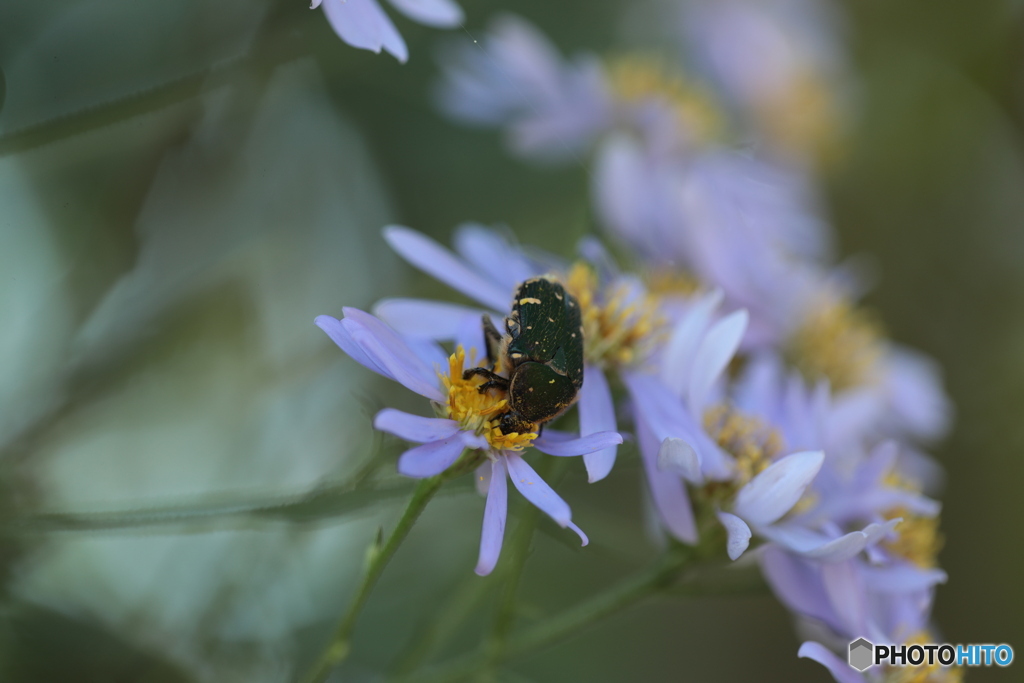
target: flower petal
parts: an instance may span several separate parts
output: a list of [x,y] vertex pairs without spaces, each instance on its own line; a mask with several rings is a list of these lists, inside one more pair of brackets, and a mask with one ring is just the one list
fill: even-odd
[[809,451],[789,455],[772,464],[742,488],[737,495],[733,512],[755,527],[767,525],[777,520],[792,508],[803,494],[806,488],[818,473],[824,460],[824,454],[819,451]]
[[798,652],[798,657],[811,659],[826,667],[837,683],[865,683],[865,677],[852,668],[847,662],[841,659],[818,642],[809,641],[802,644]]
[[748,315],[745,310],[739,310],[727,316],[713,325],[703,339],[694,358],[688,393],[688,402],[690,410],[696,415],[702,415],[705,403],[714,384],[728,365],[739,346],[747,327]]
[[392,408],[386,408],[377,413],[374,420],[374,427],[379,430],[387,432],[405,440],[420,443],[424,443],[448,439],[459,431],[459,424],[453,420],[438,418],[429,418],[411,414]]
[[460,6],[451,0],[389,0],[391,4],[411,19],[425,25],[440,28],[450,28],[460,25],[464,19],[464,15]]
[[727,545],[727,553],[731,560],[736,560],[744,553],[748,546],[752,534],[748,525],[741,518],[726,512],[720,511],[716,513],[719,520],[725,528],[728,534]]
[[444,397],[439,388],[436,370],[427,366],[399,334],[375,317],[358,309],[345,308],[342,323],[351,337],[372,360],[387,371],[388,375],[409,389],[434,401],[443,401]]
[[455,339],[463,322],[467,318],[476,319],[478,328],[484,311],[476,308],[443,302],[410,298],[392,298],[382,300],[375,305],[373,311],[375,315],[401,334],[408,336],[443,341]]
[[491,308],[505,311],[509,306],[513,291],[507,291],[491,280],[485,278],[470,268],[466,263],[440,244],[421,233],[402,226],[392,225],[384,229],[384,238],[395,251],[412,265],[459,291]]
[[686,442],[678,438],[669,437],[664,439],[659,448],[657,456],[657,463],[658,469],[676,474],[693,483],[699,484],[703,482],[700,459],[696,451]]
[[531,264],[511,237],[507,238],[498,230],[474,223],[466,223],[457,227],[453,237],[453,245],[458,255],[471,264],[484,264],[488,274],[498,285],[507,288],[510,293],[523,281],[541,273]]
[[571,522],[571,511],[567,503],[549,486],[538,475],[520,455],[511,451],[505,451],[505,457],[510,477],[514,485],[530,502],[552,518],[557,523],[564,528]]
[[661,471],[657,466],[656,456],[660,445],[640,414],[636,414],[637,432],[641,455],[653,501],[665,527],[673,537],[686,543],[695,544],[699,538],[691,505],[685,486],[678,475]]
[[542,452],[554,456],[577,456],[595,452],[619,445],[623,442],[621,434],[614,432],[599,432],[582,437],[568,440],[546,438],[542,435],[531,444]]
[[475,485],[478,493],[482,496],[486,496],[489,490],[492,471],[492,461],[487,460],[478,467],[475,473]]
[[354,47],[370,50],[379,53],[383,47],[401,62],[406,62],[408,55],[406,45],[391,21],[380,7],[376,0],[327,0],[321,5],[329,22],[337,35],[345,42]]
[[938,584],[947,582],[948,576],[942,569],[924,569],[907,564],[878,567],[868,566],[861,569],[866,584],[871,590],[883,593],[905,594],[911,592],[927,590]]
[[[584,436],[601,432],[614,432],[617,428],[612,395],[603,371],[599,367],[587,365],[584,369],[585,381],[581,390],[578,404],[580,433]],[[593,483],[606,477],[610,472],[615,462],[617,454],[617,447],[612,446],[607,448],[584,454],[584,463],[587,470],[589,483]]]
[[715,290],[697,300],[680,321],[675,326],[665,349],[662,371],[663,381],[681,398],[691,383],[690,379],[698,347],[710,323],[712,314],[721,302],[723,296],[721,290]]
[[475,573],[481,576],[489,575],[497,563],[502,546],[507,514],[507,483],[504,459],[500,458],[490,463],[490,474],[482,528],[480,548]]
[[400,457],[398,463],[398,472],[403,475],[414,478],[424,478],[434,476],[444,471],[456,461],[466,447],[459,431],[457,433],[445,439],[427,443],[405,451]]
[[390,373],[367,354],[352,337],[340,320],[327,315],[321,315],[314,320],[315,324],[327,333],[330,338],[348,355],[365,367],[390,379],[395,379]]
[[587,535],[574,523],[570,521],[566,526],[577,534],[581,540],[581,546],[586,547],[589,543],[589,539]]

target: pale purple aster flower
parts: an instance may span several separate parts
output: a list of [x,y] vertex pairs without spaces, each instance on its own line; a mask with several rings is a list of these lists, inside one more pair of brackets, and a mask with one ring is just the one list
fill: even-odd
[[493,569],[500,553],[507,511],[506,477],[511,477],[514,485],[524,496],[561,526],[571,528],[587,545],[587,537],[572,521],[569,507],[536,473],[522,457],[521,452],[528,445],[551,455],[573,456],[602,450],[621,443],[623,438],[615,432],[601,432],[578,438],[559,433],[536,435],[503,435],[492,420],[503,403],[479,392],[461,377],[465,356],[461,348],[448,359],[439,346],[419,340],[409,340],[379,319],[358,309],[346,308],[342,320],[320,315],[315,321],[343,351],[362,365],[400,384],[431,401],[439,417],[429,418],[389,408],[379,411],[373,426],[419,445],[404,452],[399,458],[398,471],[408,477],[423,478],[440,474],[456,463],[466,450],[477,450],[486,460],[478,471],[478,479],[487,482],[485,511],[477,573],[484,576]]
[[[404,63],[408,57],[407,47],[402,37],[390,19],[380,6],[377,0],[312,0],[311,9],[322,8],[331,26],[339,37],[349,45],[379,53],[382,48]],[[390,4],[411,19],[425,25],[440,28],[452,28],[462,24],[464,17],[461,7],[452,0],[389,0]]]
[[[599,276],[590,277],[553,256],[535,252],[528,255],[496,231],[469,223],[457,229],[454,239],[456,254],[423,234],[402,226],[390,226],[383,231],[385,238],[395,251],[413,265],[487,307],[478,309],[413,299],[393,299],[379,302],[376,313],[406,333],[432,340],[455,340],[466,348],[482,348],[481,315],[488,312],[494,320],[502,320],[518,284],[530,277],[552,274],[562,277],[568,291],[576,294],[582,309],[585,331],[592,315],[609,315],[629,329],[638,330],[648,323],[643,305],[630,308],[630,303],[643,303],[647,293],[635,278],[615,273],[608,274],[610,281],[601,283]],[[585,359],[584,380],[577,402],[582,436],[617,430],[612,397],[605,372],[614,369],[621,354],[643,354],[642,349],[601,344],[601,339],[588,339],[585,333],[584,350]],[[595,482],[607,476],[615,461],[617,449],[613,446],[583,456],[589,480]],[[608,359],[607,368],[601,366]]]
[[505,128],[514,153],[536,160],[571,160],[586,152],[606,133],[616,129],[641,136],[657,149],[683,153],[713,137],[719,123],[717,110],[700,87],[672,73],[664,73],[659,64],[635,57],[605,63],[586,53],[565,61],[545,35],[521,18],[507,15],[496,20],[483,41],[461,41],[442,56],[441,64],[444,75],[438,97],[441,108],[452,117],[473,124]]

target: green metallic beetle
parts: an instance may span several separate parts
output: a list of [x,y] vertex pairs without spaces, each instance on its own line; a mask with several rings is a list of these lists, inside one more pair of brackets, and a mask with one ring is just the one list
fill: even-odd
[[[511,313],[505,320],[506,335],[500,334],[488,315],[483,317],[483,330],[490,368],[479,367],[465,370],[464,379],[480,374],[488,379],[478,388],[482,393],[492,388],[507,392],[508,411],[501,416],[499,427],[503,434],[531,432],[565,412],[576,400],[583,383],[583,330],[579,302],[557,282],[545,277],[536,277],[521,283],[515,293]],[[508,370],[508,377],[496,374],[493,367],[500,362],[500,367]]]

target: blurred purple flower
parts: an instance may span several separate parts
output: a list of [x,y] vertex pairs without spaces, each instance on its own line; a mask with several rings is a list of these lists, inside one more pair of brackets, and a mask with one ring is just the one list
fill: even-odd
[[[311,9],[322,8],[336,34],[349,45],[379,53],[382,48],[404,63],[408,57],[406,44],[395,26],[376,0],[312,0]],[[389,0],[390,4],[414,21],[429,26],[441,28],[451,28],[462,24],[464,16],[460,6],[452,0]]]
[[521,451],[529,444],[550,455],[573,456],[594,452],[622,443],[622,437],[614,432],[601,432],[578,438],[554,431],[539,438],[535,435],[502,435],[493,419],[505,402],[479,393],[473,383],[462,378],[464,354],[460,348],[449,359],[437,345],[405,338],[378,318],[357,309],[345,308],[342,320],[320,315],[315,321],[343,351],[362,365],[431,400],[439,417],[429,418],[386,407],[376,415],[373,426],[419,445],[404,452],[399,458],[398,471],[404,475],[416,478],[436,476],[455,464],[467,449],[479,449],[488,459],[477,473],[481,481],[486,481],[487,499],[477,573],[485,576],[493,569],[501,549],[507,510],[506,475],[524,496],[561,526],[573,529],[587,545],[587,538],[572,521],[569,507],[534,471],[521,456]]

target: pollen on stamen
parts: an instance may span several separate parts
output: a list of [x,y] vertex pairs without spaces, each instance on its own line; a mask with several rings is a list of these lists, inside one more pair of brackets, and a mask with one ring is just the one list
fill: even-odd
[[790,339],[785,350],[786,359],[811,381],[827,379],[833,390],[838,391],[861,385],[870,380],[875,366],[883,351],[883,336],[881,326],[871,314],[845,300],[831,298],[816,305]]
[[780,453],[782,445],[779,433],[768,424],[752,416],[746,415],[727,405],[716,405],[706,410],[703,418],[705,430],[721,448],[734,458],[735,470],[733,478],[726,482],[708,481],[703,488],[704,495],[709,499],[721,501],[731,498],[734,494],[754,477],[770,465]]
[[608,64],[609,79],[612,91],[620,100],[629,103],[638,103],[648,100],[659,100],[671,109],[679,126],[692,138],[699,141],[713,140],[721,135],[724,118],[720,109],[706,90],[689,80],[657,58],[647,55],[629,55],[612,59]]
[[498,426],[501,415],[507,411],[507,399],[497,390],[479,391],[479,387],[487,380],[479,375],[464,379],[466,352],[460,344],[449,358],[448,373],[437,373],[448,395],[444,404],[438,404],[439,416],[457,421],[462,429],[485,437],[491,447],[497,450],[521,451],[530,445],[537,436],[537,432],[503,434]]
[[[894,555],[902,558],[923,569],[935,568],[938,564],[938,555],[944,544],[944,538],[939,529],[940,521],[938,516],[926,516],[914,513],[903,507],[897,507],[885,512],[886,519],[903,518],[896,530],[898,536],[884,542],[884,547]],[[888,474],[885,481],[888,485],[910,491],[919,492],[917,488],[896,472]]]
[[580,304],[585,357],[588,362],[602,367],[631,365],[644,359],[656,341],[664,326],[664,320],[658,312],[654,298],[648,295],[635,296],[625,284],[602,288],[593,267],[578,261],[570,270],[564,286]]

